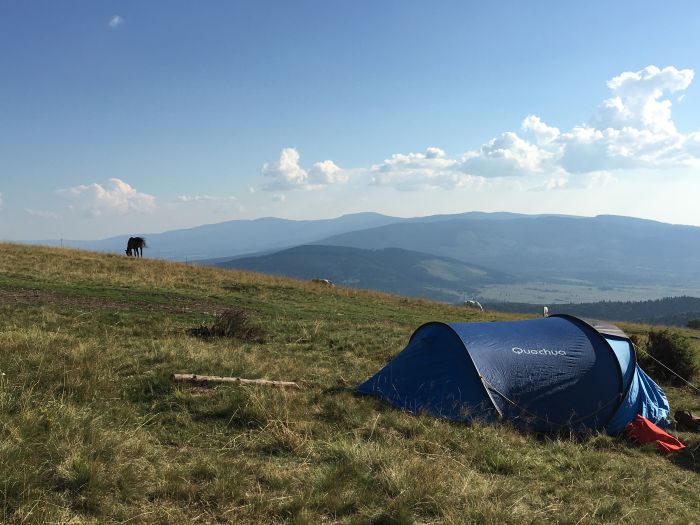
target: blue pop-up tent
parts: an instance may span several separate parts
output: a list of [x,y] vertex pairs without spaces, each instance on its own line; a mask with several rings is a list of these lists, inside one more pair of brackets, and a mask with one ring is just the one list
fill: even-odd
[[360,393],[379,396],[395,406],[417,413],[424,412],[461,422],[506,420],[518,427],[541,431],[555,431],[593,429],[618,434],[638,413],[657,424],[664,425],[669,412],[668,402],[661,388],[638,366],[633,345],[623,331],[612,325],[561,314],[544,318],[524,321],[460,324],[428,323],[416,329],[405,349],[375,375],[357,388]]

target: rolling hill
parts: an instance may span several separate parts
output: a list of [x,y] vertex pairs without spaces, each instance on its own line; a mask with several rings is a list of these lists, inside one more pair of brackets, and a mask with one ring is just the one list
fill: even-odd
[[424,297],[451,302],[456,302],[473,297],[481,286],[493,283],[506,283],[512,281],[511,277],[501,272],[493,272],[487,269],[449,258],[396,248],[387,248],[376,250],[367,250],[337,246],[305,245],[262,256],[241,258],[218,263],[220,267],[235,268],[304,279],[327,278],[337,284],[358,288],[374,289],[397,294]]
[[616,216],[580,217],[535,216],[487,220],[463,218],[431,222],[398,223],[341,234],[322,240],[318,244],[346,246],[367,249],[378,249],[392,247],[425,252],[460,260],[529,280],[552,281],[561,280],[590,282],[599,285],[653,283],[680,286],[688,285],[697,286],[700,282],[700,228],[667,224],[653,221]]

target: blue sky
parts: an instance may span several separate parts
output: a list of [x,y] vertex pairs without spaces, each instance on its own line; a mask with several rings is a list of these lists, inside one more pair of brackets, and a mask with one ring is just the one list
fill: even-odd
[[0,6],[0,239],[93,238],[136,232],[153,232],[233,219],[262,217],[323,218],[365,210],[407,216],[479,210],[582,214],[617,213],[699,226],[700,103],[695,73],[700,69],[700,3],[588,2],[571,5],[561,2],[339,2],[5,1]]

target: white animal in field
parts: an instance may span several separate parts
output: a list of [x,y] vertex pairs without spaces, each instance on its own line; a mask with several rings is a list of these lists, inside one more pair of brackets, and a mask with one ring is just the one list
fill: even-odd
[[333,282],[332,281],[328,279],[315,278],[311,280],[313,283],[320,284],[327,286],[333,287],[335,286]]
[[472,300],[465,300],[463,305],[467,308],[476,309],[482,311],[484,310],[482,306],[478,301]]

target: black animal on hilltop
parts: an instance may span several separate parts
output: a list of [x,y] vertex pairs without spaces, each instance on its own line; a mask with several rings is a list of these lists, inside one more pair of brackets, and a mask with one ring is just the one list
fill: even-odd
[[127,244],[127,248],[125,251],[126,255],[128,256],[143,257],[143,248],[147,248],[146,243],[144,238],[140,237],[130,237]]

